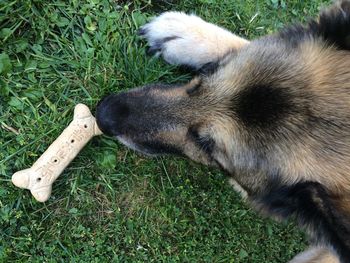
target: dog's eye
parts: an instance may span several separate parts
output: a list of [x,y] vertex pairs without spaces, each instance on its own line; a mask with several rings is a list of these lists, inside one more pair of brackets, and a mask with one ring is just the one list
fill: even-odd
[[190,127],[188,131],[188,135],[195,143],[199,148],[205,152],[210,156],[213,151],[215,143],[214,140],[207,136],[200,136],[197,129],[194,127]]
[[199,90],[201,86],[201,83],[200,82],[198,83],[192,87],[186,90],[187,94],[190,96],[192,96],[196,94]]

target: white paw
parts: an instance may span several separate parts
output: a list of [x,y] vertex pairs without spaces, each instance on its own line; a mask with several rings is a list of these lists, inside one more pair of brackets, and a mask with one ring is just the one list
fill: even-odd
[[227,52],[231,49],[233,44],[248,42],[245,40],[237,37],[228,31],[217,26],[206,22],[200,18],[194,15],[190,15],[180,12],[165,12],[149,23],[143,26],[139,31],[140,35],[147,39],[149,46],[149,54],[161,55],[168,63],[178,65],[186,65],[197,69],[207,63],[212,62],[223,56]]

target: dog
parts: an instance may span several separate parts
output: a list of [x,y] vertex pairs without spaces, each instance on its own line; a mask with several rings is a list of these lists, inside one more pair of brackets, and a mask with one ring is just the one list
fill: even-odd
[[111,94],[100,101],[97,107],[96,116],[98,125],[104,133],[114,137],[127,146],[148,155],[171,154],[181,155],[203,164],[221,168],[229,177],[235,186],[255,208],[264,214],[280,220],[292,217],[310,236],[311,248],[296,256],[291,262],[350,263],[350,0],[343,0],[335,3],[305,25],[298,24],[287,27],[279,32],[251,41],[245,40],[222,28],[204,21],[199,17],[179,12],[165,12],[142,27],[138,33],[147,40],[150,54],[159,54],[170,64],[189,67],[196,71],[195,77],[185,85],[152,84],[117,94]]

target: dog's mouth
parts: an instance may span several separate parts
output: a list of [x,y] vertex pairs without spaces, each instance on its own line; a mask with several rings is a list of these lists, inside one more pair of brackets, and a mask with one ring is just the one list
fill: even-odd
[[125,136],[121,135],[117,136],[116,135],[116,139],[121,143],[127,147],[133,150],[141,153],[147,155],[152,155],[152,153],[151,153],[145,149],[143,149],[138,145],[136,144],[130,139]]
[[166,143],[162,141],[154,140],[151,141],[137,142],[130,138],[124,135],[117,135],[119,136],[115,136],[118,141],[127,147],[135,151],[150,157],[155,157],[163,155],[172,155],[183,156],[183,154],[180,148]]
[[115,138],[121,143],[130,149],[142,154],[143,154],[149,157],[155,157],[160,155],[160,153],[158,153],[154,150],[150,148],[145,147],[134,142],[132,142],[134,141],[126,136],[120,135]]

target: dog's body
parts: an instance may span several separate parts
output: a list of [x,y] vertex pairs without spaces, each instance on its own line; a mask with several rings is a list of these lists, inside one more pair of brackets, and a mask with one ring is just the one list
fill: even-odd
[[253,204],[264,213],[280,219],[292,216],[310,233],[314,247],[295,258],[292,262],[350,262],[350,1],[340,1],[320,15],[318,19],[310,22],[307,26],[292,26],[279,33],[249,42],[197,17],[175,12],[165,13],[143,27],[140,32],[149,42],[151,53],[160,53],[168,63],[190,66],[198,70],[198,75],[188,84],[179,86],[151,85],[122,94],[109,96],[100,103],[96,114],[99,125],[104,132],[114,136],[130,147],[149,154],[175,153],[185,155],[196,161],[209,165],[218,166],[228,173]]

